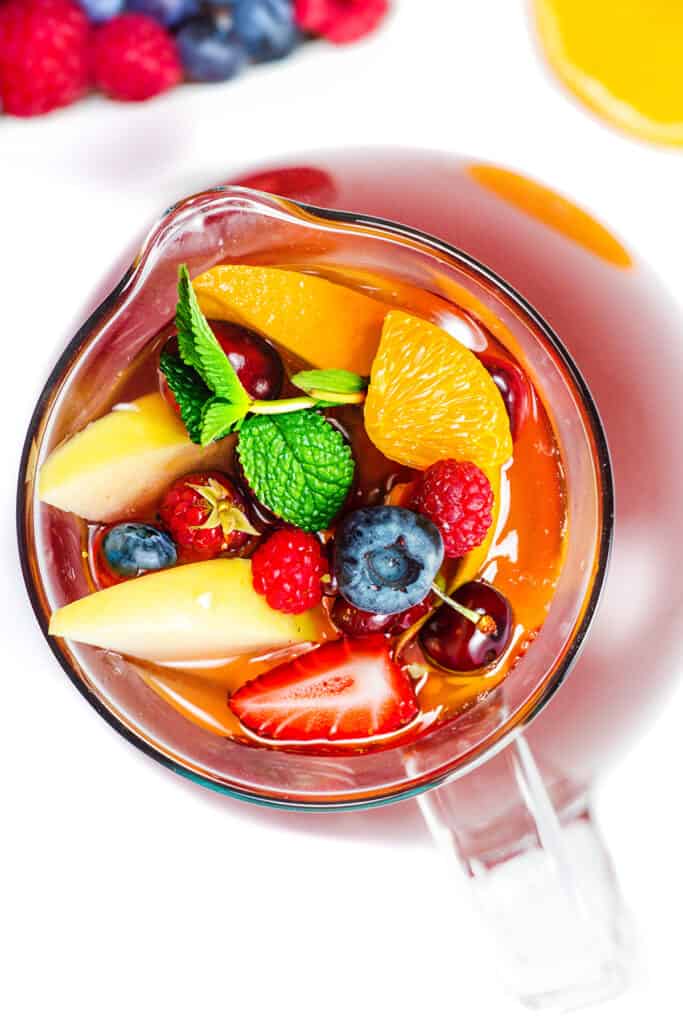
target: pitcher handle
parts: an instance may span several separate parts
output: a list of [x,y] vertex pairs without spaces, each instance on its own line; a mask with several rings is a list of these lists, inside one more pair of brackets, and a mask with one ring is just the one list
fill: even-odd
[[451,860],[454,856],[470,878],[475,901],[498,949],[503,983],[526,1005],[533,1008],[572,1009],[618,995],[626,986],[630,973],[631,950],[630,929],[609,854],[585,804],[559,818],[527,741],[521,736],[506,751],[510,783],[517,791],[516,799],[528,822],[526,834],[517,838],[512,848],[488,849],[479,828],[475,837],[458,823],[458,781],[417,797],[432,836]]

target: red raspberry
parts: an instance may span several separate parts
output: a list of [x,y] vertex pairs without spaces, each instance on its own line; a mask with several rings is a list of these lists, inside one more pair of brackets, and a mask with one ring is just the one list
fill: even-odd
[[481,469],[471,462],[459,462],[453,459],[438,461],[426,470],[413,500],[413,508],[433,521],[439,529],[443,539],[446,555],[453,558],[461,557],[482,542],[492,524],[493,493],[489,481]]
[[194,473],[182,477],[173,484],[163,499],[159,514],[162,521],[180,549],[185,553],[202,558],[211,558],[222,552],[235,552],[245,545],[250,535],[258,534],[246,516],[246,503],[229,477],[219,473]]
[[158,22],[146,15],[130,13],[115,17],[96,30],[94,48],[94,70],[96,84],[108,95],[118,100],[143,101],[178,84],[182,77],[182,68],[174,40]]
[[296,614],[303,612],[319,604],[323,594],[321,577],[330,571],[318,541],[314,536],[296,528],[284,528],[273,533],[255,552],[252,559],[252,573],[254,590],[265,597],[270,607],[280,611]]
[[389,7],[389,0],[295,0],[295,19],[299,27],[305,32],[323,37],[336,44],[352,43],[373,31],[387,14]]
[[8,0],[0,5],[0,99],[6,113],[24,117],[42,114],[75,101],[89,87],[91,66],[89,54],[91,31],[87,18],[81,9],[70,0]]

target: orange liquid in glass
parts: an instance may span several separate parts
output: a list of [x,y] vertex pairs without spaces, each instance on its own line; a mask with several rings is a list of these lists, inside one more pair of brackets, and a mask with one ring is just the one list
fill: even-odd
[[683,145],[683,4],[674,0],[534,0],[534,13],[539,37],[549,63],[562,81],[579,99],[612,124],[642,138],[665,144]]

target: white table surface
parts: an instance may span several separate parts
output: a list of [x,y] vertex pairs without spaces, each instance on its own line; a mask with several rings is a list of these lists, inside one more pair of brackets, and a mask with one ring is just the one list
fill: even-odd
[[[495,971],[461,891],[449,892],[449,874],[432,847],[413,803],[364,814],[302,816],[244,806],[180,780],[139,753],[105,725],[60,673],[32,618],[19,576],[13,529],[14,482],[19,449],[35,397],[57,354],[91,305],[111,265],[169,201],[265,157],[326,145],[388,142],[461,151],[528,171],[599,213],[642,253],[674,291],[683,285],[683,154],[642,145],[610,131],[575,105],[547,75],[530,38],[524,5],[516,0],[402,0],[384,31],[362,45],[342,50],[310,44],[288,63],[252,72],[234,85],[184,88],[143,106],[117,105],[95,98],[48,118],[24,122],[0,117],[0,254],[4,372],[0,391],[3,515],[2,632],[0,918],[5,940],[0,1016],[6,1022],[179,1021],[296,1019],[300,1024],[357,1021],[523,1021],[530,1017],[496,988]],[[683,909],[680,857],[680,726],[683,698],[679,688],[659,718],[607,778],[597,796],[598,812],[638,926],[639,948],[633,988],[618,1001],[582,1012],[588,1022],[680,1019],[680,920]],[[651,373],[657,374],[655,338]]]

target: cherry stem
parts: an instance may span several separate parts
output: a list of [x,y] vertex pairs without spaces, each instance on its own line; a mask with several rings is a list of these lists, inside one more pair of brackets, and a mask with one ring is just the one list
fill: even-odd
[[445,603],[473,624],[482,634],[489,635],[496,632],[498,628],[493,617],[485,613],[479,613],[462,605],[444,592],[434,583],[432,583],[431,590]]

